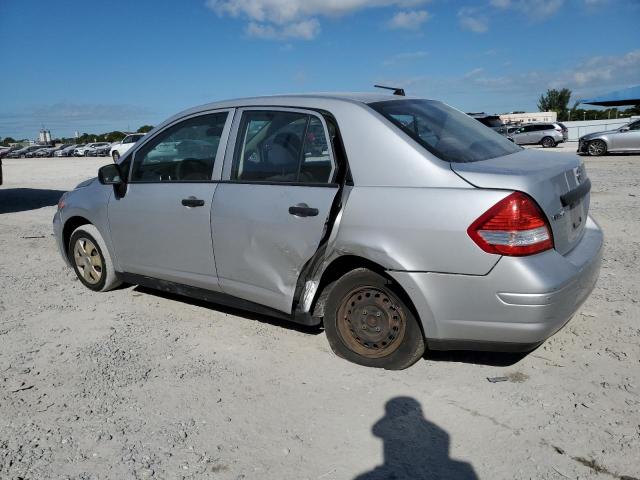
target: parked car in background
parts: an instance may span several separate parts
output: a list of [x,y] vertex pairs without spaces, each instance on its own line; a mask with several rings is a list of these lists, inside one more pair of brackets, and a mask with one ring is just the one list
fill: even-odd
[[568,141],[568,129],[563,123],[559,122],[553,122],[554,128],[562,133],[564,143]]
[[95,148],[106,145],[108,145],[108,142],[92,142],[94,143],[89,143],[80,147],[76,147],[74,151],[74,156],[90,156],[95,155]]
[[111,143],[105,143],[107,144],[101,146],[95,147],[92,151],[93,155],[98,156],[109,156],[111,147]]
[[497,131],[497,132],[504,136],[511,137],[519,128],[520,130],[521,126],[508,126],[506,125],[495,130]]
[[528,145],[539,144],[546,148],[555,147],[559,143],[563,142],[564,139],[562,131],[557,129],[553,123],[534,123],[530,124],[527,124],[521,127],[510,136],[517,145]]
[[69,157],[74,155],[74,149],[79,148],[84,146],[84,144],[74,144],[66,147],[55,152],[54,151],[54,156],[57,157]]
[[6,156],[13,151],[14,151],[21,148],[20,146],[16,145],[12,146],[6,147],[0,147],[0,159]]
[[337,355],[363,365],[401,370],[421,358],[427,346],[432,349],[531,350],[565,325],[592,291],[599,273],[603,234],[589,215],[590,181],[579,156],[523,149],[461,112],[437,101],[372,94],[319,94],[251,98],[205,105],[178,114],[156,128],[117,161],[101,167],[97,177],[62,195],[53,221],[59,252],[83,285],[94,291],[107,291],[126,281],[264,313],[308,325],[323,325],[329,344]]
[[13,151],[6,155],[7,158],[24,158],[30,153],[40,149],[44,147],[41,145],[29,145],[31,146],[24,147]]
[[25,156],[27,158],[33,158],[37,156],[42,156],[46,155],[46,152],[52,147],[44,147],[40,146],[39,148],[26,153]]
[[110,150],[109,154],[113,159],[116,163],[118,159],[131,148],[135,145],[136,142],[146,135],[143,133],[137,133],[128,135],[120,142],[112,146]]
[[586,153],[592,156],[599,156],[609,152],[612,153],[635,152],[640,151],[640,120],[636,120],[615,130],[593,133],[582,136],[579,140],[578,149],[578,153]]
[[55,148],[56,147],[46,147],[48,148],[43,148],[34,152],[33,156],[39,158],[49,157],[52,156],[52,153]]

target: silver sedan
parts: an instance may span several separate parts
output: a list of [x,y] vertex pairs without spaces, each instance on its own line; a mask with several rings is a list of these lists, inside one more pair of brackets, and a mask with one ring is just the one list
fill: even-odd
[[589,215],[590,183],[581,160],[573,155],[525,150],[468,116],[438,101],[373,94],[335,94],[251,98],[210,104],[182,112],[155,128],[115,163],[101,167],[97,176],[62,196],[53,224],[61,255],[88,290],[107,291],[126,281],[324,328],[329,343],[337,355],[363,365],[401,370],[421,358],[426,349],[531,350],[562,328],[589,295],[599,274],[603,234]]
[[579,139],[578,153],[586,153],[592,156],[600,156],[609,153],[625,153],[640,152],[640,120],[636,120],[615,130],[593,133],[584,136]]

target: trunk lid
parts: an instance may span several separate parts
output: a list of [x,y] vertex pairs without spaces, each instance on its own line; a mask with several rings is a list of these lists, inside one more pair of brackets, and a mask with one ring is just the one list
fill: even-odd
[[523,150],[513,154],[487,160],[468,163],[450,163],[452,170],[468,182],[479,188],[512,190],[526,193],[535,200],[546,215],[552,230],[555,249],[562,254],[568,253],[579,241],[583,233],[588,214],[590,198],[588,186],[589,182],[584,166],[580,158],[570,154],[531,150]]

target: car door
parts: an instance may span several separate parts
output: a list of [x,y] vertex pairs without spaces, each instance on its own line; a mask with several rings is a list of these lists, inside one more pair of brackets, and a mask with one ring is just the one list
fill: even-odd
[[244,109],[236,114],[230,144],[236,146],[227,150],[222,181],[215,192],[212,215],[213,238],[218,277],[223,292],[288,313],[291,309],[298,276],[305,263],[314,255],[324,234],[332,204],[339,187],[334,181],[336,165],[324,118],[316,113],[304,110],[284,109]]
[[219,179],[224,151],[231,123],[231,111],[225,110],[196,115],[175,122],[159,132],[138,147],[132,156],[126,193],[120,197],[114,194],[109,201],[108,214],[111,235],[120,268],[127,272],[219,291],[211,235],[211,206],[217,183],[211,180],[216,174]]
[[519,133],[514,134],[514,139],[516,144],[521,145],[532,143],[530,142],[530,138],[531,130],[532,126],[528,125],[527,126],[523,126],[518,132]]
[[620,131],[612,135],[612,150],[627,151],[636,150],[640,150],[640,120],[632,123],[627,126],[628,130]]

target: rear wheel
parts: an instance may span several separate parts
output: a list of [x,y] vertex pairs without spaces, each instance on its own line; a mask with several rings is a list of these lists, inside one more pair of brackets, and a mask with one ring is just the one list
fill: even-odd
[[103,239],[96,227],[90,224],[86,224],[79,227],[72,233],[69,244],[69,258],[76,274],[81,283],[91,290],[104,292],[120,286],[121,282],[117,279],[112,261]]
[[544,137],[541,141],[541,146],[542,144],[543,148],[548,148],[555,147],[556,145],[556,143],[552,137]]
[[324,326],[330,346],[337,355],[352,362],[366,366],[396,370],[407,368],[421,358],[425,350],[424,338],[416,317],[402,298],[402,294],[392,281],[368,269],[360,268],[348,273],[327,287],[329,291],[325,307]]
[[116,163],[120,157],[119,153],[116,151],[115,150],[112,154],[112,156],[114,163]]
[[590,156],[600,156],[605,154],[607,150],[607,146],[605,142],[601,140],[592,140],[588,145],[588,152]]

